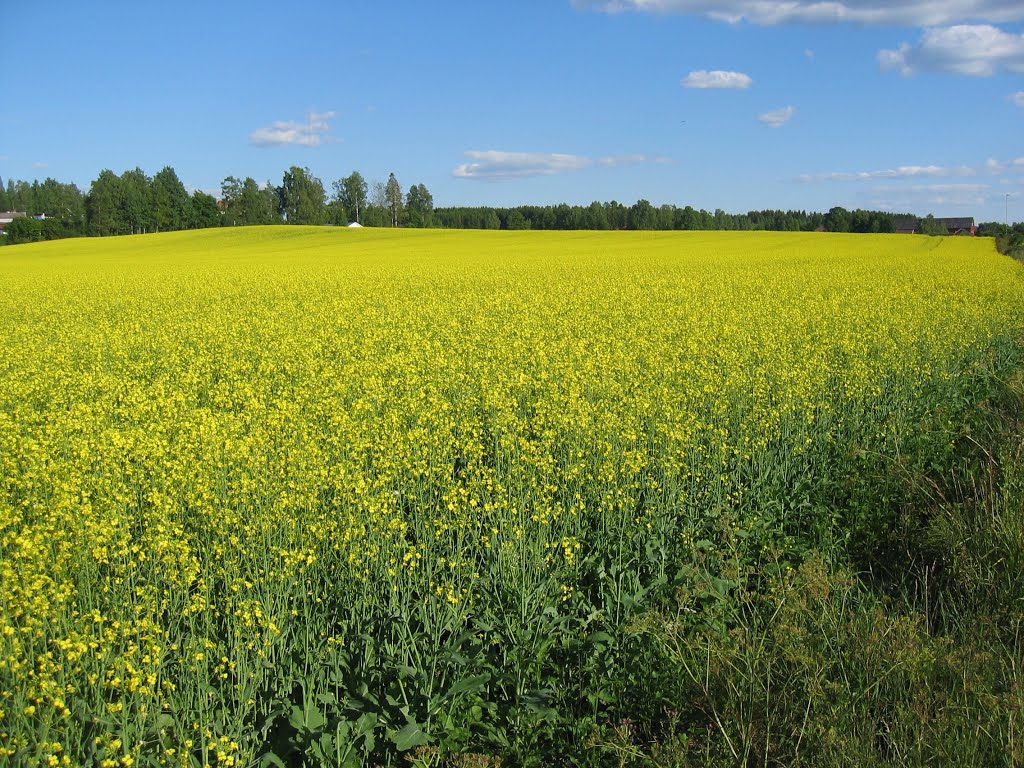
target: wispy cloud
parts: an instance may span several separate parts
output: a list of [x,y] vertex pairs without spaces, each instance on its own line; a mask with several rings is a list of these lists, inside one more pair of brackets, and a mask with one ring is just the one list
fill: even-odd
[[627,11],[699,15],[732,23],[747,22],[762,25],[772,25],[788,23],[812,23],[817,24],[840,23],[917,26],[921,27],[960,23],[966,21],[993,23],[1011,22],[1024,19],[1024,4],[1011,0],[813,0],[572,0],[574,6],[581,9],[593,9],[609,13]]
[[778,128],[784,125],[790,121],[796,113],[795,107],[790,106],[789,106],[766,112],[758,116],[759,121],[773,128]]
[[931,206],[940,206],[958,208],[983,205],[992,197],[990,184],[925,184],[923,185],[891,186],[874,187],[871,191],[871,205],[882,209],[902,211],[917,210]]
[[622,155],[605,156],[598,159],[597,163],[604,167],[616,167],[626,165],[632,165],[641,164],[647,162],[646,156],[642,154],[626,154]]
[[32,163],[32,168],[40,170],[47,169],[50,165],[46,162],[37,161]]
[[584,156],[571,154],[531,152],[512,152],[496,150],[471,150],[464,153],[469,162],[463,163],[453,169],[452,175],[457,178],[497,181],[501,181],[582,171],[592,167],[612,168],[653,162],[659,164],[672,162],[670,158],[660,157],[651,158],[639,153],[604,156],[596,159]]
[[1024,171],[1024,157],[1020,157],[1012,160],[1003,161],[993,158],[989,158],[984,164],[983,169],[986,174],[995,176],[1005,174],[1009,172],[1019,172]]
[[896,50],[881,50],[877,58],[882,71],[897,71],[907,78],[921,71],[944,72],[981,77],[991,76],[1001,69],[1013,72],[1024,72],[1024,35],[1012,34],[990,25],[959,25],[951,27],[926,29],[919,43],[913,46],[903,42]]
[[948,184],[940,184],[910,185],[906,188],[912,191],[918,191],[942,193],[956,192],[973,193],[981,193],[991,188],[991,185],[979,183],[950,183]]
[[452,175],[458,178],[501,180],[550,175],[581,170],[594,165],[590,158],[569,154],[525,152],[511,152],[495,150],[469,150],[464,153],[470,162],[460,164],[452,171]]
[[293,145],[309,147],[316,147],[331,139],[327,134],[330,127],[327,121],[335,117],[336,113],[332,111],[320,112],[310,111],[307,115],[305,122],[287,121],[278,121],[267,127],[258,129],[252,132],[249,137],[250,144],[261,147],[266,147],[286,145]]
[[1019,107],[1024,108],[1024,91],[1019,91],[1009,96],[1007,99]]
[[717,70],[699,70],[690,72],[682,81],[682,87],[696,89],[746,89],[750,87],[753,81],[749,75],[740,72]]
[[883,179],[896,179],[961,176],[971,176],[976,174],[975,169],[966,166],[962,166],[953,168],[933,165],[907,165],[888,169],[852,172],[836,172],[821,174],[804,174],[797,177],[797,181],[805,183],[840,182],[856,182],[871,181]]
[[[1010,160],[999,160],[991,157],[979,165],[940,166],[936,165],[906,165],[893,168],[850,172],[835,172],[819,174],[804,174],[796,177],[796,181],[804,183],[853,182],[865,182],[883,180],[923,179],[934,178],[958,178],[980,176],[998,176],[1010,173],[1024,172],[1024,156]],[[931,190],[940,187],[963,189],[967,187],[984,185],[958,184],[947,184],[943,185],[927,185]],[[912,188],[904,185],[903,189]]]

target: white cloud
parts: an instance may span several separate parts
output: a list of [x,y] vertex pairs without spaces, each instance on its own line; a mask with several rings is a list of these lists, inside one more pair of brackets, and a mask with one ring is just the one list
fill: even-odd
[[815,50],[808,48],[804,50],[804,56],[810,59],[814,59],[816,54],[815,55]]
[[[945,206],[979,206],[985,204],[991,188],[988,184],[926,184],[897,187],[877,187],[872,190],[873,205],[892,209],[913,210],[926,205]],[[894,203],[898,200],[899,204]]]
[[[909,185],[898,188],[905,190],[917,192],[942,193],[972,193],[976,195],[984,192],[990,188],[990,184],[963,184],[951,183],[949,184],[923,184]],[[896,189],[895,187],[880,187],[879,190]]]
[[598,159],[598,164],[604,167],[615,167],[625,165],[632,165],[644,163],[648,160],[643,154],[626,154],[624,155],[607,156]]
[[452,172],[453,177],[471,179],[500,181],[581,171],[595,166],[611,168],[648,163],[662,164],[671,163],[673,159],[661,156],[651,158],[638,153],[603,156],[595,160],[589,157],[571,154],[528,152],[511,152],[495,150],[471,150],[464,153],[469,162],[458,165]]
[[593,161],[589,158],[570,154],[520,152],[510,152],[494,150],[469,150],[464,155],[471,161],[457,166],[452,172],[453,176],[460,178],[500,180],[549,175],[582,170],[593,165]]
[[1024,91],[1019,91],[1009,96],[1008,99],[1018,107],[1024,108]]
[[971,168],[963,166],[953,168],[931,165],[926,166],[908,165],[889,169],[853,172],[836,172],[824,174],[806,174],[796,177],[798,181],[808,183],[858,181],[870,181],[882,179],[898,179],[932,177],[967,176],[975,175],[976,171]]
[[987,159],[984,165],[984,171],[990,175],[1002,175],[1010,171],[1024,171],[1024,157],[1020,157],[1015,159],[1007,161],[1001,161],[994,158]]
[[740,72],[717,70],[699,70],[690,72],[682,81],[683,87],[694,89],[748,89],[753,82],[751,77],[746,74]]
[[331,129],[327,121],[334,117],[336,113],[332,111],[320,113],[311,110],[307,115],[306,122],[284,121],[274,122],[270,127],[260,128],[250,134],[249,139],[250,144],[262,147],[286,145],[294,145],[310,147],[316,147],[331,139],[326,134]]
[[628,11],[699,15],[732,23],[744,21],[761,25],[771,25],[787,23],[845,23],[919,26],[932,26],[970,21],[996,23],[1024,20],[1024,5],[1018,0],[571,0],[576,8],[590,8],[609,13]]
[[903,42],[897,50],[881,50],[877,57],[882,71],[899,71],[905,78],[921,71],[946,72],[979,77],[991,76],[1000,69],[1016,72],[1024,72],[1024,35],[1008,33],[989,25],[959,25],[951,27],[927,29],[915,47]]
[[37,161],[32,163],[32,168],[41,170],[49,167],[49,163]]
[[[857,182],[888,180],[971,177],[981,175],[996,176],[1024,171],[1024,156],[1004,162],[990,157],[980,165],[968,166],[908,165],[887,169],[851,172],[837,172],[821,174],[804,174],[796,177],[796,181],[804,183]],[[930,189],[944,188],[951,189],[961,189],[986,186],[982,184],[934,184],[926,187]],[[925,187],[906,186],[902,189],[924,189]]]
[[796,112],[795,107],[788,106],[764,113],[758,116],[758,120],[773,128],[778,128],[784,125],[792,119]]

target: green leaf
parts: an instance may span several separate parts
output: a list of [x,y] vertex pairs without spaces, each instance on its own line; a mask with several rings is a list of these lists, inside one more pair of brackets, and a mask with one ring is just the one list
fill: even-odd
[[731,590],[737,586],[736,582],[715,577],[710,578],[710,585],[712,590],[715,595],[723,598],[727,596]]
[[591,644],[598,650],[602,650],[605,646],[614,642],[614,638],[609,634],[603,631],[598,631],[591,634],[589,639]]
[[305,717],[306,727],[312,731],[318,731],[326,724],[327,720],[324,714],[314,705],[310,703],[306,706]]
[[442,699],[450,699],[462,693],[482,691],[491,678],[491,674],[487,671],[482,674],[468,677],[461,680],[452,686],[442,697]]
[[325,733],[320,737],[319,741],[314,742],[310,745],[310,749],[314,757],[318,758],[323,764],[330,760],[334,751],[334,740],[330,733]]
[[363,714],[356,722],[356,733],[360,735],[371,733],[377,724],[377,717],[376,713],[369,712]]
[[287,768],[286,764],[284,763],[282,759],[272,752],[266,752],[260,759],[259,765],[263,768],[271,765],[276,766],[279,768]]
[[403,752],[416,747],[425,745],[429,743],[430,739],[420,728],[416,723],[410,723],[391,736],[392,741],[398,750]]
[[152,729],[153,731],[157,732],[164,728],[167,728],[173,726],[175,721],[172,715],[166,713],[162,713],[157,717]]
[[293,706],[289,720],[290,724],[298,731],[318,731],[327,723],[326,718],[323,714],[316,706],[308,702],[304,710],[297,706]]

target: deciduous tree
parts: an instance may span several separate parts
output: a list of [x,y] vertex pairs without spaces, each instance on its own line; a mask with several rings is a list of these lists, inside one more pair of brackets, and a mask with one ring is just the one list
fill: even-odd
[[97,235],[113,235],[126,233],[128,227],[125,221],[121,205],[121,178],[105,168],[93,182],[86,199],[86,208],[90,233]]
[[406,223],[412,227],[431,227],[433,217],[433,198],[423,183],[412,186],[406,196],[405,206],[406,212]]
[[172,167],[166,166],[154,176],[152,181],[153,223],[158,231],[175,230],[183,229],[188,225],[191,212],[191,201],[185,188]]
[[403,205],[402,189],[393,172],[389,176],[388,180],[385,186],[385,203],[389,213],[391,226],[395,227],[399,226]]
[[335,198],[344,208],[347,220],[361,223],[360,216],[366,205],[368,191],[367,182],[357,170],[350,175],[333,183]]
[[280,212],[289,224],[323,224],[326,219],[326,197],[322,182],[307,168],[292,166],[283,176],[282,184],[279,190]]
[[189,227],[195,229],[215,227],[221,223],[221,213],[218,207],[216,198],[197,189],[193,194],[190,201],[190,208]]

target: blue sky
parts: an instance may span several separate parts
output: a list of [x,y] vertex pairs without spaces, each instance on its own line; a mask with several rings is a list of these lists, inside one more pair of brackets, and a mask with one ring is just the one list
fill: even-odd
[[138,166],[151,175],[170,164],[189,189],[217,190],[228,174],[278,183],[289,165],[307,166],[329,186],[356,169],[371,183],[395,173],[403,188],[425,183],[438,206],[645,200],[737,212],[765,208],[827,209],[836,205],[1002,220],[1024,220],[1024,3],[1019,0],[718,0],[551,0],[354,3],[350,2],[57,2],[12,4],[1,14],[0,55],[6,86],[0,106],[0,177],[22,179],[51,177],[87,188],[102,168],[120,172]]

